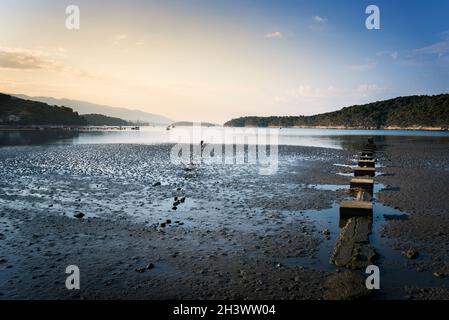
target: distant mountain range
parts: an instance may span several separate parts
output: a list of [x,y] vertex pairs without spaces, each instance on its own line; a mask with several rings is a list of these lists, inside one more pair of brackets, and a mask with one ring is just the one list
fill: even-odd
[[233,127],[271,127],[342,128],[383,129],[425,129],[448,130],[449,126],[449,94],[429,95],[400,97],[388,100],[359,105],[350,106],[337,111],[310,116],[280,116],[262,117],[252,116],[233,119],[225,123],[224,126]]
[[44,96],[33,97],[21,94],[14,94],[14,96],[22,99],[42,102],[51,105],[62,106],[71,108],[80,114],[98,114],[121,119],[128,121],[146,123],[153,125],[167,125],[173,123],[173,120],[161,115],[141,111],[118,107],[114,107],[96,104],[84,101],[65,99],[58,99],[50,97],[42,97]]
[[0,93],[0,125],[13,126],[55,125],[70,126],[132,126],[141,125],[143,122],[133,122],[114,117],[111,117],[99,114],[89,114],[81,115],[72,108],[52,105],[42,102],[23,99],[9,95]]
[[177,121],[179,122],[175,122],[170,125],[171,127],[182,126],[180,127],[189,126],[199,125],[203,127],[212,127],[221,126],[219,125],[214,123],[204,122],[197,122],[199,123],[188,121]]

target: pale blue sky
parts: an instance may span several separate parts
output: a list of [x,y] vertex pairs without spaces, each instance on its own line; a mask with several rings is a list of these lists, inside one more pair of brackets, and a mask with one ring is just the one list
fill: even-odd
[[[0,5],[0,91],[71,98],[159,113],[178,119],[224,122],[230,118],[245,115],[288,115],[311,114],[334,110],[349,105],[405,95],[449,93],[449,1],[353,1],[255,1],[198,1],[187,0],[171,1],[59,1],[3,0]],[[81,9],[81,30],[69,31],[64,28],[65,6],[76,3]],[[381,30],[365,29],[365,7],[374,3],[380,8]]]

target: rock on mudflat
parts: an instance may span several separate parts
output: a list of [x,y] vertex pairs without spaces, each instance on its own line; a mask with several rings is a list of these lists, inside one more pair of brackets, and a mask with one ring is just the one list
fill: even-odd
[[146,268],[146,269],[150,270],[154,268],[155,267],[153,263],[151,263],[147,265]]
[[161,184],[161,182],[157,182],[153,184],[153,187],[160,186]]
[[411,249],[405,251],[404,252],[403,250],[402,255],[408,258],[409,259],[414,259],[418,257],[419,255],[418,251]]
[[82,219],[85,215],[84,213],[80,212],[76,212],[74,215],[75,218]]
[[333,275],[326,281],[324,295],[324,299],[329,300],[356,300],[365,298],[371,294],[371,290],[368,290],[365,283],[366,279],[361,275],[357,272],[349,271],[350,272],[337,273]]

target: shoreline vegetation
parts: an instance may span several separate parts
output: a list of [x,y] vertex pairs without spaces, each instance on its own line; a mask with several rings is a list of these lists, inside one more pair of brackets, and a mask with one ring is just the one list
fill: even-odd
[[[223,127],[272,128],[292,128],[313,129],[388,130],[439,131],[447,131],[449,127],[449,94],[431,95],[402,97],[360,105],[350,106],[337,111],[309,116],[275,116],[267,117],[249,116],[233,119],[225,123]],[[22,99],[14,96],[0,93],[0,130],[51,130],[55,129],[85,131],[90,130],[124,130],[128,127],[135,129],[141,126],[151,125],[149,123],[129,121],[100,114],[90,114],[80,115],[71,108],[60,106],[52,106],[42,102]],[[181,121],[173,123],[166,128],[168,130],[177,126],[192,126],[194,122]],[[201,121],[201,127],[213,127],[218,125]]]
[[81,115],[70,108],[62,106],[50,105],[46,103],[35,101],[22,99],[14,96],[0,93],[0,129],[39,129],[41,130],[57,128],[70,130],[77,129],[90,130],[95,127],[105,127],[102,129],[109,130],[113,127],[115,128],[130,127],[136,127],[146,125],[150,123],[139,121],[128,121],[120,118],[108,116],[100,114],[85,114]]
[[267,117],[249,116],[232,119],[224,124],[225,127],[262,127],[293,128],[348,129],[407,130],[448,130],[449,126],[449,94],[440,94],[431,96],[426,95],[418,96],[397,97],[397,98],[360,105],[356,105],[343,108],[337,111],[309,116],[271,116]]
[[[324,129],[347,130],[382,130],[393,131],[397,130],[414,131],[448,131],[448,127],[429,127],[425,126],[403,127],[396,126],[380,127],[379,128],[373,127],[361,127],[339,126],[292,126],[284,127],[274,126],[270,125],[265,128],[276,129],[290,128],[295,129]],[[247,125],[245,128],[259,128],[261,127]],[[228,125],[224,127],[229,127]]]

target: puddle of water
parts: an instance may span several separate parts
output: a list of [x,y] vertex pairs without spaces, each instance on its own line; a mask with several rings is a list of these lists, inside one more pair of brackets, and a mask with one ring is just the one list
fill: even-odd
[[338,167],[342,167],[353,168],[355,165],[356,167],[356,162],[353,161],[353,164],[347,165],[349,164],[344,164],[334,163],[333,165]]
[[349,177],[354,177],[354,173],[350,172],[352,173],[345,173],[339,172],[335,174],[337,174],[337,175]]
[[343,185],[325,184],[302,184],[301,187],[304,188],[320,190],[327,191],[335,191],[347,189],[348,187],[347,185]]
[[[354,173],[352,172],[350,173],[338,172],[335,174],[342,176],[350,177],[354,177]],[[387,174],[380,172],[375,172],[375,177],[382,176],[389,176],[392,174]],[[362,177],[361,175],[360,177]]]
[[[376,264],[379,266],[381,274],[381,290],[376,292],[377,298],[399,299],[403,298],[403,293],[402,289],[407,286],[440,287],[449,285],[449,279],[444,278],[440,279],[435,277],[429,272],[419,272],[413,269],[407,268],[407,260],[402,255],[401,251],[392,249],[388,244],[388,239],[381,237],[379,231],[386,222],[384,215],[391,216],[398,216],[403,217],[406,213],[379,203],[374,200],[373,205],[373,215],[372,232],[370,236],[370,244],[374,247],[378,257]],[[339,237],[340,231],[347,221],[340,220],[339,207],[339,203],[334,203],[331,208],[323,210],[311,210],[303,212],[304,217],[314,222],[319,231],[326,229],[330,230],[330,235],[327,239],[323,234],[323,239],[316,253],[312,256],[287,258],[282,262],[286,265],[300,265],[311,268],[333,272],[338,268],[329,262],[335,244]],[[384,186],[380,184],[376,184],[375,189],[375,193],[379,192]]]

